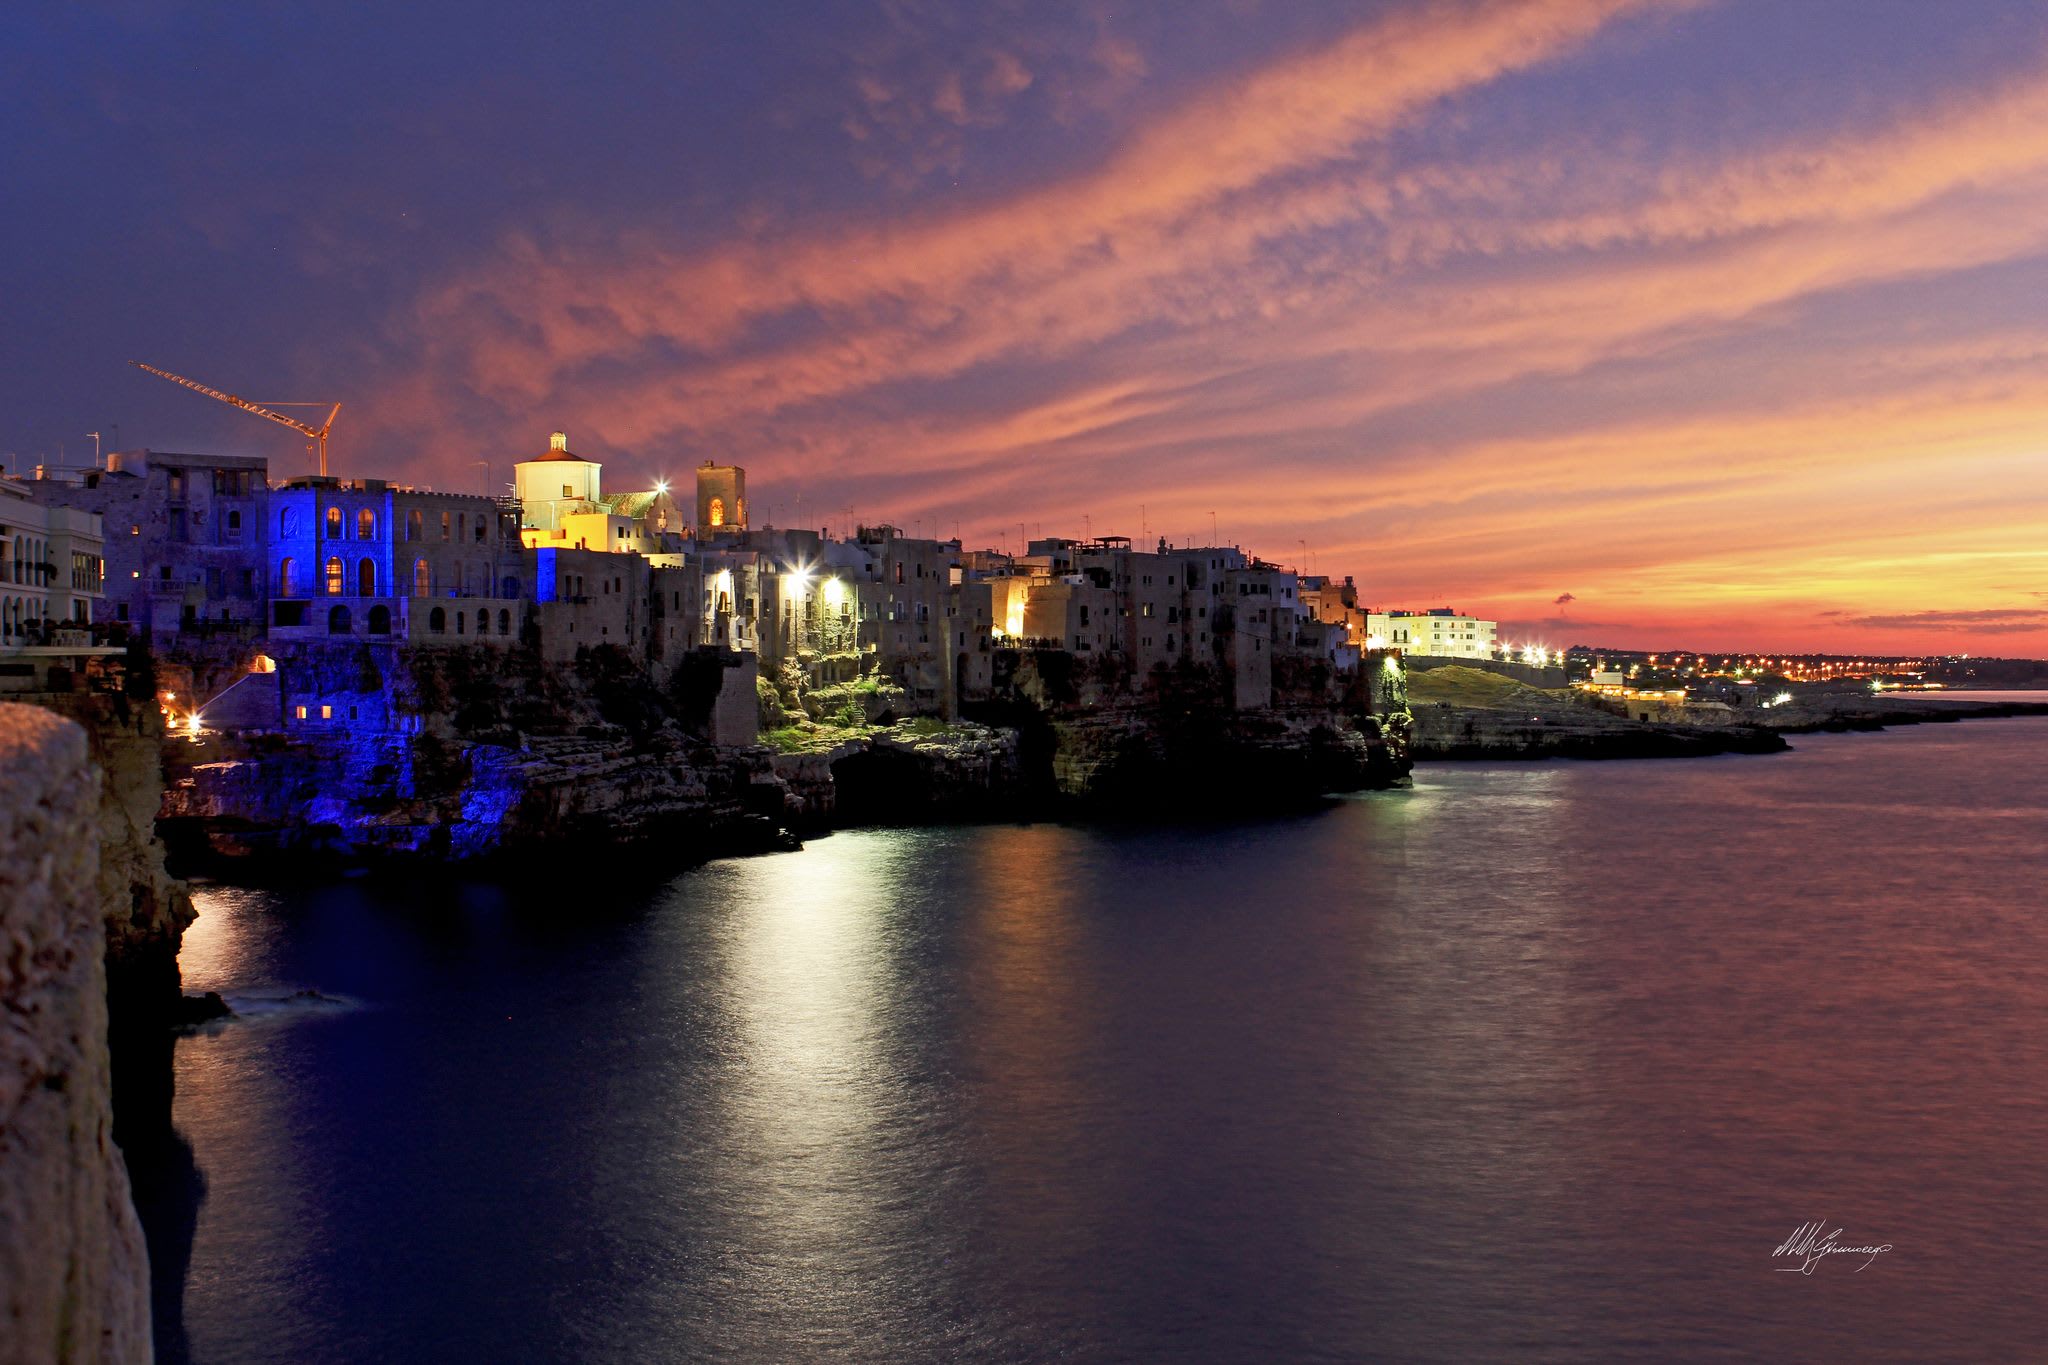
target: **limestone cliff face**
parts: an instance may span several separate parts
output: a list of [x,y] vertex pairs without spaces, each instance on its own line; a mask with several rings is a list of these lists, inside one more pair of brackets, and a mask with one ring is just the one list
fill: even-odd
[[1016,731],[969,724],[958,724],[927,731],[913,728],[864,734],[815,752],[774,755],[770,781],[780,798],[784,822],[798,833],[812,833],[838,826],[957,820],[1016,815],[1029,810],[1043,786],[1028,774]]
[[1728,753],[1766,753],[1789,747],[1779,735],[1755,727],[1729,724],[1713,726],[1656,725],[1626,720],[1591,707],[1554,707],[1514,710],[1452,706],[1448,704],[1419,704],[1413,710],[1414,752],[1417,759],[1473,759],[1686,757]]
[[1158,672],[1138,693],[1108,683],[1082,659],[1024,652],[998,670],[1001,699],[989,710],[1020,728],[1026,771],[1042,767],[1048,793],[1062,803],[1133,809],[1163,815],[1212,811],[1218,798],[1250,805],[1292,804],[1333,792],[1389,786],[1405,781],[1409,770],[1407,709],[1399,674],[1375,656],[1353,675],[1312,667],[1275,680],[1274,705],[1239,709],[1220,670],[1193,665]]
[[0,1316],[0,1362],[144,1362],[151,1356],[146,1259],[123,1165],[113,1139],[112,1086],[107,1042],[106,927],[98,889],[100,781],[82,728],[43,709],[0,704],[0,880]]
[[146,699],[82,692],[40,697],[37,704],[73,719],[84,730],[99,783],[92,822],[98,845],[96,872],[97,902],[103,914],[109,1034],[113,1063],[117,1136],[126,1144],[132,1136],[169,1129],[172,1094],[170,1060],[172,1029],[181,1017],[183,999],[177,957],[184,930],[196,917],[187,888],[168,873],[155,822],[164,785],[162,720],[158,709]]
[[1372,718],[1353,717],[1324,706],[1168,717],[1144,707],[1118,706],[1053,719],[1051,775],[1060,797],[1089,804],[1140,805],[1158,814],[1197,813],[1221,798],[1258,806],[1299,802],[1328,793],[1394,785],[1406,777],[1407,765],[1398,738]]
[[[321,855],[351,863],[386,858],[452,861],[550,856],[567,845],[608,846],[657,843],[680,858],[774,846],[782,794],[760,789],[772,776],[766,751],[719,747],[685,729],[672,702],[624,660],[600,658],[581,665],[548,666],[519,653],[444,650],[412,654],[363,696],[391,708],[388,717],[170,744],[159,824],[182,864],[221,873],[318,865]],[[333,664],[289,661],[305,669]]]

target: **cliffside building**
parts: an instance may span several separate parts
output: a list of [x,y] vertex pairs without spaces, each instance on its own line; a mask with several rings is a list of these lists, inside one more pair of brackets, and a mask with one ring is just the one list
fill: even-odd
[[257,638],[263,632],[268,591],[262,525],[267,505],[267,461],[262,458],[140,450],[109,453],[107,468],[36,480],[38,499],[99,514],[102,523],[109,619],[137,626],[145,638],[161,644],[183,637]]
[[[472,622],[487,625],[484,635],[512,636],[524,614],[524,573],[511,514],[492,498],[395,487],[383,481],[303,477],[270,491],[268,541],[274,567],[269,634],[275,637],[348,636],[417,642],[471,637]],[[441,609],[437,631],[434,605]]]
[[1428,657],[1493,659],[1498,647],[1497,623],[1459,614],[1449,607],[1420,611],[1398,610],[1369,613],[1367,626],[1368,648],[1385,648]]

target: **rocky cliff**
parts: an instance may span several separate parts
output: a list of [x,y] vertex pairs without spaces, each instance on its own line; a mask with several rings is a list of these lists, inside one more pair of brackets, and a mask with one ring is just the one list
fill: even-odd
[[101,784],[83,729],[45,710],[0,704],[0,881],[0,1314],[0,1360],[25,1362],[144,1361],[150,1357],[147,1262],[126,1175],[113,1135],[112,1075],[107,1045],[106,924],[99,893]]
[[1215,678],[1196,670],[1143,697],[1076,690],[1067,672],[1050,684],[1036,661],[1013,673],[1001,698],[964,723],[893,715],[901,690],[849,688],[828,699],[764,683],[760,691],[769,745],[713,746],[676,689],[656,689],[630,661],[597,651],[572,666],[546,665],[525,653],[468,649],[404,652],[387,664],[345,651],[279,661],[296,670],[295,696],[314,688],[352,699],[338,710],[376,719],[173,740],[159,825],[183,866],[235,877],[384,858],[460,861],[551,855],[567,844],[656,844],[677,860],[787,846],[793,837],[842,825],[1015,816],[1089,805],[1142,808],[1163,815],[1223,793],[1240,802],[1267,804],[1401,781],[1407,769],[1405,711],[1363,694],[1317,693],[1268,710],[1236,710]]
[[468,649],[403,652],[394,664],[314,654],[280,663],[307,671],[312,687],[358,686],[366,721],[174,739],[167,747],[166,780],[158,823],[179,867],[238,877],[313,872],[340,862],[550,859],[566,847],[654,845],[682,859],[780,846],[783,799],[765,749],[716,747],[686,724],[687,706],[652,685],[630,661],[599,652],[573,665],[547,666],[529,653]]

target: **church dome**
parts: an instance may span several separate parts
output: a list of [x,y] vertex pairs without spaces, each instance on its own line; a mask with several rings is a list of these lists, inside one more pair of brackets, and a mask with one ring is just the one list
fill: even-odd
[[550,435],[550,448],[547,453],[536,457],[532,462],[570,462],[593,463],[575,455],[566,448],[566,433],[557,431]]

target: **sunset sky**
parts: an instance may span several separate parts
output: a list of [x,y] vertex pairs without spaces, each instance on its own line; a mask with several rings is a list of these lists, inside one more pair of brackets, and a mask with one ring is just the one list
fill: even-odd
[[306,6],[132,1],[10,6],[0,21],[0,464],[89,460],[94,428],[128,446],[267,454],[277,476],[310,468],[293,434],[128,368],[138,358],[253,398],[343,401],[331,452],[337,471],[477,490],[565,429],[616,490],[715,459],[747,464],[756,521],[838,527],[852,514],[994,546],[1042,531],[1224,539],[1284,562],[1355,577],[1372,605],[1462,607],[1549,643],[2048,655],[2048,16],[2039,0],[1575,0],[1162,4],[363,3]]

